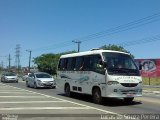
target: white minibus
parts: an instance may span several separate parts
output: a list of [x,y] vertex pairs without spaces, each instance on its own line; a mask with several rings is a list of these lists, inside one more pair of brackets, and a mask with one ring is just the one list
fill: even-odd
[[76,53],[64,55],[61,56],[59,61],[57,75],[57,83],[58,87],[63,89],[66,95],[66,96],[70,96],[72,92],[92,95],[93,99],[93,102],[99,104],[102,102],[102,98],[104,97],[119,98],[123,98],[125,102],[130,102],[136,97],[142,96],[142,79],[140,75],[139,69],[132,58],[128,53],[116,51],[108,50],[91,50],[91,51]]

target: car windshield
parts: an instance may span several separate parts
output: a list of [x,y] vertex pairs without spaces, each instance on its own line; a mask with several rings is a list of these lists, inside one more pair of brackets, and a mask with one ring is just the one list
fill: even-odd
[[50,78],[52,77],[48,74],[40,73],[42,74],[36,74],[36,77],[39,78]]
[[5,76],[17,76],[13,73],[6,73]]
[[108,73],[108,74],[117,75],[126,75],[133,76],[131,75],[138,76],[140,75],[139,72],[138,68],[131,57],[129,55],[120,53],[106,52],[104,53],[103,54],[104,61],[106,61],[106,66]]

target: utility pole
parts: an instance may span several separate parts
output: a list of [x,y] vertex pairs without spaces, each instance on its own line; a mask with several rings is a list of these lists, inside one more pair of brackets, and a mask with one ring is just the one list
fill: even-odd
[[15,54],[16,53],[15,57],[16,56],[15,62],[17,70],[18,68],[18,72],[19,74],[20,66],[20,44],[17,44],[15,50],[16,50]]
[[29,50],[25,50],[28,52],[29,52],[29,71],[30,73],[30,69],[31,57],[31,52],[33,51]]
[[8,68],[10,71],[11,65],[11,57],[9,53],[9,59],[8,57],[9,64]]
[[81,41],[77,41],[73,40],[72,42],[78,44],[78,52],[80,52],[80,47]]

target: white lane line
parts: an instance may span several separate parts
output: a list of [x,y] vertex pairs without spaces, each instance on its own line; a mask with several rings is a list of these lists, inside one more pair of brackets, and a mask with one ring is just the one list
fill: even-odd
[[0,90],[2,92],[27,92],[24,90]]
[[0,96],[0,98],[41,98],[45,96],[43,96]]
[[20,103],[38,103],[36,104],[41,103],[57,103],[66,102],[64,101],[13,101],[15,102],[10,101],[6,101],[4,102],[0,102],[0,104],[10,104],[17,103],[15,104]]
[[0,92],[0,94],[3,93],[15,93],[20,94],[18,93],[25,94],[33,94],[35,93],[25,92],[27,91],[22,92],[18,91],[12,91],[8,92]]
[[61,110],[59,109],[64,110],[78,110],[83,109],[81,110],[86,109],[92,109],[89,107],[21,107],[17,108],[0,108],[0,110],[4,110],[2,111],[7,110],[16,110],[14,111],[19,110]]
[[59,98],[47,95],[36,92],[31,91],[20,88],[11,86],[9,85],[11,87],[16,88],[20,90],[24,90],[29,92],[36,93],[38,94],[46,97],[55,99],[68,102],[69,103],[70,103],[81,106],[85,107],[99,111],[103,112],[104,113],[114,114],[119,116],[123,116],[117,113],[105,110],[93,107],[86,105],[74,102],[67,100],[66,100]]

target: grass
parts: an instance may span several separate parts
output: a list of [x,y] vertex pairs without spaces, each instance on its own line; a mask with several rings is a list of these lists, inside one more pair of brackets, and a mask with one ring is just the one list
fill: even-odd
[[143,81],[144,86],[145,85],[149,85],[160,86],[160,78],[149,78],[145,77],[147,78],[143,77],[142,79]]
[[[143,77],[142,79],[143,81],[143,85],[147,85],[160,86],[160,78],[151,78]],[[160,91],[160,88],[153,88],[147,87],[143,87],[143,90],[154,91]]]

